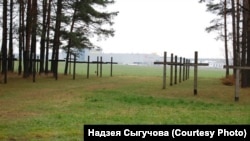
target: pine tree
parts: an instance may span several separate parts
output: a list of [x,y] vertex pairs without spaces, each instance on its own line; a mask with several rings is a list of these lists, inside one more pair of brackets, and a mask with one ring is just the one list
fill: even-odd
[[2,37],[2,41],[1,56],[0,55],[2,62],[2,74],[4,75],[4,79],[3,82],[6,83],[7,83],[7,9],[8,3],[7,5],[7,0],[3,0],[3,21],[2,28],[3,26]]
[[[94,35],[96,35],[100,37],[100,38],[112,36],[114,35],[114,30],[112,29],[103,29],[101,25],[106,24],[113,25],[112,18],[118,14],[118,12],[102,12],[93,6],[94,5],[105,7],[110,4],[114,4],[114,1],[109,1],[97,0],[91,1],[81,0],[76,0],[73,5],[72,3],[73,14],[71,22],[71,27],[69,32],[63,32],[63,35],[64,39],[68,39],[68,43],[64,49],[67,52],[66,61],[64,72],[64,74],[67,74],[68,68],[68,62],[70,54],[73,50],[81,50],[84,48],[90,48],[94,47],[93,43],[90,42],[89,38]],[[81,23],[76,26],[75,25],[76,22]]]

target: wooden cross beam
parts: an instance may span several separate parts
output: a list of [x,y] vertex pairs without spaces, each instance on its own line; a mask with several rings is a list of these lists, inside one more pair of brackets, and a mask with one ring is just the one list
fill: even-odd
[[[174,84],[177,84],[177,65],[179,65],[180,66],[179,69],[180,67],[179,72],[179,83],[181,83],[181,67],[182,65],[184,67],[188,67],[185,64],[185,62],[182,63],[182,57],[180,57],[180,62],[177,62],[177,56],[175,56],[175,59],[172,53],[171,56],[171,61],[169,62],[167,62],[167,52],[164,52],[164,60],[163,62],[157,61],[153,63],[157,65],[158,65],[162,64],[160,65],[163,65],[163,89],[167,88],[166,87],[166,65],[170,65],[171,66],[170,71],[170,86],[174,85],[173,84],[173,72],[174,74]],[[174,65],[175,67],[172,66]],[[172,70],[175,69],[174,71]],[[184,79],[183,80],[184,82]]]
[[240,86],[240,70],[250,70],[250,67],[246,66],[223,66],[223,68],[236,69],[236,78],[235,82],[236,80],[235,85],[235,101],[239,101]]
[[[190,61],[186,61],[185,57],[184,59],[183,57],[183,64],[182,62],[182,58],[180,58],[180,62],[173,62],[173,56],[171,53],[171,62],[167,62],[167,52],[164,52],[164,61],[162,62],[156,61],[158,62],[154,62],[154,64],[163,64],[163,89],[167,88],[166,87],[166,65],[172,65],[170,66],[175,65],[186,66],[190,66],[194,67],[194,95],[197,95],[198,91],[197,93],[197,88],[198,82],[197,84],[198,78],[198,66],[207,66],[210,64],[206,63],[198,63],[198,53],[199,52],[195,51],[194,58],[194,63],[190,63]],[[181,80],[181,68],[180,66],[180,70],[179,83]],[[185,73],[183,73],[183,81],[184,79],[185,77],[186,79]],[[187,74],[187,70],[185,70],[185,67],[183,67],[183,70],[186,71],[186,76]],[[171,82],[170,85],[172,84]],[[172,68],[171,69],[172,71]],[[172,78],[171,79],[172,81]]]

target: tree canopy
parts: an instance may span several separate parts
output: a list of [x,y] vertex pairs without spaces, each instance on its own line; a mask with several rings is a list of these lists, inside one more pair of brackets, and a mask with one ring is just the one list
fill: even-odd
[[[18,50],[18,58],[19,64],[18,71],[21,76],[22,73],[24,78],[29,77],[35,70],[34,61],[40,61],[39,73],[46,73],[53,72],[56,79],[57,75],[58,56],[59,50],[64,50],[67,54],[65,68],[67,71],[68,60],[69,54],[85,48],[92,48],[96,46],[90,39],[94,37],[99,38],[106,38],[114,36],[115,30],[111,27],[114,23],[113,18],[118,15],[118,11],[114,11],[110,12],[107,10],[109,5],[114,4],[115,0],[74,0],[70,1],[66,0],[5,0],[1,3],[2,11],[1,16],[2,20],[1,24],[2,28],[1,66],[1,70],[2,74],[6,74],[9,71],[13,71],[13,60],[14,54],[13,52],[14,48]],[[49,58],[51,58],[51,67],[48,66]],[[37,50],[39,50],[39,58],[37,58]],[[4,82],[7,83],[7,78]],[[52,54],[49,53],[51,50]]]

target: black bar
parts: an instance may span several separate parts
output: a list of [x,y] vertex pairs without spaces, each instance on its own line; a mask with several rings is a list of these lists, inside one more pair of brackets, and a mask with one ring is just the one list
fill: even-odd
[[186,141],[190,140],[213,141],[221,141],[225,140],[244,141],[249,141],[250,139],[249,135],[250,131],[250,125],[246,124],[242,124],[236,125],[234,124],[230,125],[208,124],[189,125],[185,124],[171,125],[172,124],[164,125],[117,125],[111,124],[113,125],[83,125],[83,141],[117,141],[121,140],[134,141]]

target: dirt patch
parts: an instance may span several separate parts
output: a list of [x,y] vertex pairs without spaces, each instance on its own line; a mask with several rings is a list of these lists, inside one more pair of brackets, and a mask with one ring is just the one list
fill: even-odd
[[232,75],[229,76],[225,78],[221,78],[222,85],[223,84],[227,86],[233,86],[235,83],[235,77]]

